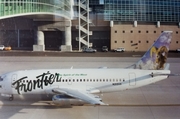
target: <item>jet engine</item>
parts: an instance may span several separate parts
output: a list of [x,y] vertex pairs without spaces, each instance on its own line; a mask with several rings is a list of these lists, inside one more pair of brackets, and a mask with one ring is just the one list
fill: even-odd
[[81,106],[85,104],[86,104],[88,103],[79,99],[74,98],[66,95],[54,95],[52,99],[53,103],[59,106],[71,106],[72,105],[77,106]]

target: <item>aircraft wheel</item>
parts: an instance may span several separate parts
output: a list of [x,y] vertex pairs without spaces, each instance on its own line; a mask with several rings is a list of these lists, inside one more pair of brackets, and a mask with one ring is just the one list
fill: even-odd
[[12,101],[14,99],[13,94],[10,98],[9,96],[9,101]]

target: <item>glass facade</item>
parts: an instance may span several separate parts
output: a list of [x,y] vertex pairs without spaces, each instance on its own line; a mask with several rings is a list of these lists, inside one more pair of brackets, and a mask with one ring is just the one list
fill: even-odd
[[89,0],[89,5],[92,10],[93,13],[104,13],[104,0]]
[[133,21],[152,22],[158,22],[156,21],[165,22],[179,22],[180,20],[180,0],[104,0],[104,19],[107,21],[129,21]]
[[0,0],[0,17],[7,16],[22,14],[27,13],[32,13],[30,14],[42,12],[52,14],[59,14],[65,16],[69,18],[71,18],[71,10],[72,12],[71,0]]

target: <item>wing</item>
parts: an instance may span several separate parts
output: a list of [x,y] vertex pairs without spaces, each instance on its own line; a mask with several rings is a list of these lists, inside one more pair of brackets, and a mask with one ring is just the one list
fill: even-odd
[[101,98],[98,98],[100,97],[89,93],[86,91],[83,92],[83,91],[76,90],[72,89],[62,88],[56,88],[52,90],[54,93],[63,94],[70,96],[75,98],[80,99],[88,103],[95,105],[105,105],[101,100]]

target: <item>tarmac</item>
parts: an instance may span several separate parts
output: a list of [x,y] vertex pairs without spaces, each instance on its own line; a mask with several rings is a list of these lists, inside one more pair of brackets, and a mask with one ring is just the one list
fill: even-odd
[[[119,92],[108,93],[99,95],[105,103],[110,104],[106,106],[100,106],[86,105],[82,106],[62,107],[53,104],[51,100],[52,98],[51,96],[43,95],[16,95],[14,100],[10,101],[5,97],[0,97],[0,119],[19,119],[23,118],[28,119],[34,119],[38,118],[47,119],[51,118],[56,119],[179,119],[180,115],[180,82],[179,77],[169,77],[169,78],[159,82],[142,87],[130,90]],[[99,53],[76,53],[80,56],[71,56],[71,55],[60,57],[55,56],[51,57],[45,56],[26,56],[29,54],[21,55],[23,57],[15,56],[0,56],[0,74],[12,71],[20,70],[37,69],[44,69],[71,68],[73,65],[73,68],[96,68],[104,66],[111,68],[121,68],[126,67],[139,60],[140,56],[139,54],[134,55],[136,56],[129,55],[129,57],[110,57],[111,54],[114,55],[116,54],[119,55],[123,53],[113,53],[109,53],[100,54],[102,55],[106,54],[106,57],[97,57],[93,56]],[[168,58],[168,63],[170,63],[170,69],[172,73],[180,73],[180,58],[176,58]],[[89,57],[83,56],[83,59],[80,54],[89,56]],[[72,53],[61,53],[64,54],[74,54]]]

